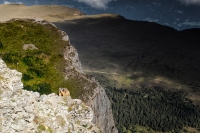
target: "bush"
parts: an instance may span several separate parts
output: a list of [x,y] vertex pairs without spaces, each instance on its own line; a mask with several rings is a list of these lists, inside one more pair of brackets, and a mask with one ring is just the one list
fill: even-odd
[[12,63],[16,64],[20,59],[20,55],[17,53],[13,53],[9,52],[11,53],[5,53],[7,54],[3,55],[2,59],[7,63],[5,64],[9,63],[7,64],[11,63],[14,64]]
[[0,49],[3,49],[3,44],[4,43],[0,42]]
[[24,87],[25,90],[38,92],[42,95],[43,94],[48,94],[52,93],[50,84],[44,83],[38,83],[40,84],[36,84],[32,86],[29,85],[25,86]]
[[51,89],[49,88],[51,88],[50,84],[45,83],[41,83],[37,85],[38,89],[37,87],[37,92],[39,92],[41,94],[48,94],[52,93]]
[[22,77],[23,81],[28,81],[32,79],[33,79],[33,77],[27,74],[23,74],[23,75]]
[[29,68],[28,71],[29,73],[38,77],[43,77],[44,75],[44,73],[40,70],[33,68]]

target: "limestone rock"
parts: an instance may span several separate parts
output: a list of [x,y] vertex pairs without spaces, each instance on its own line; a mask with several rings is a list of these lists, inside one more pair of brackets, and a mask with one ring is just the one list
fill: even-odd
[[[88,106],[92,108],[92,109],[95,113],[93,120],[94,123],[100,128],[103,133],[118,133],[118,131],[115,125],[112,112],[111,105],[111,104],[103,87],[93,78],[88,78],[88,76],[83,73],[83,69],[79,60],[77,51],[76,50],[72,45],[70,45],[65,49],[64,56],[65,60],[71,65],[68,65],[65,69],[65,78],[67,79],[70,77],[74,77],[78,75],[79,75],[79,77],[83,78],[89,82],[90,84],[94,84],[95,86],[92,88],[88,88],[91,90],[92,94],[91,93],[89,94],[86,93],[81,97],[80,98],[85,101]],[[87,88],[87,86],[83,87],[86,88]]]
[[74,73],[71,72],[74,72],[70,70],[74,69],[80,73],[83,73],[83,71],[81,63],[79,60],[77,51],[76,50],[73,46],[69,45],[70,46],[67,46],[64,53],[64,57],[66,61],[70,64],[69,66],[65,68],[67,72],[66,73],[66,77],[64,78],[68,79],[68,77],[73,76]]
[[58,96],[54,93],[49,95],[40,95],[39,93],[30,91],[23,90],[23,85],[21,81],[22,74],[14,70],[10,70],[3,61],[4,60],[0,59],[0,125],[1,123],[0,129],[2,133],[27,132],[33,133],[38,132],[42,132],[63,133],[67,132],[76,133],[80,132],[95,133],[100,133],[99,128],[94,125],[92,121],[94,114],[92,109],[84,104],[81,100],[77,99],[73,99],[69,96],[62,97]]
[[24,44],[23,47],[24,50],[38,50],[38,48],[33,44]]
[[97,83],[96,89],[95,87],[93,91],[94,92],[92,98],[91,96],[89,100],[87,100],[86,105],[87,105],[92,108],[95,113],[93,120],[94,123],[100,128],[103,133],[118,133],[118,131],[115,125],[112,112],[111,104],[103,87],[102,88],[98,82],[94,80],[93,82]]
[[[62,97],[61,99],[51,98],[54,95],[44,95],[40,96],[37,92],[30,92],[22,90],[21,76],[21,72],[17,74],[20,78],[14,79],[10,77],[16,77],[11,74],[5,74],[8,72],[4,69],[3,71],[1,68],[6,65],[2,62],[0,66],[0,72],[5,73],[3,80],[2,81],[0,75],[0,89],[3,85],[3,92],[6,96],[2,98],[4,102],[1,101],[0,105],[0,111],[3,115],[1,108],[5,108],[9,105],[7,101],[14,97],[13,102],[20,95],[25,96],[25,99],[21,98],[22,102],[18,100],[12,103],[12,106],[22,106],[24,110],[18,113],[24,112],[28,113],[30,117],[25,117],[25,122],[21,120],[22,124],[26,122],[25,126],[32,127],[35,125],[33,124],[43,123],[43,119],[44,119],[52,123],[51,124],[43,125],[37,125],[39,129],[43,129],[47,130],[54,129],[59,133],[60,131],[67,132],[68,130],[73,131],[78,131],[78,127],[77,129],[74,125],[75,124],[68,121],[68,128],[62,128],[56,125],[62,120],[60,117],[64,117],[64,120],[75,118],[75,120],[80,117],[81,120],[86,118],[90,121],[91,120],[100,128],[103,133],[116,133],[118,132],[115,126],[112,113],[111,105],[109,100],[106,94],[104,89],[100,85],[94,78],[89,78],[88,75],[84,75],[80,60],[79,59],[78,54],[76,50],[73,46],[69,44],[64,51],[64,57],[66,61],[65,74],[65,80],[71,77],[75,77],[77,78],[86,80],[90,86],[86,84],[83,87],[83,91],[87,92],[89,93],[83,93],[79,98],[83,100],[95,113],[91,115],[90,111],[82,116],[82,114],[78,117],[73,115],[78,112],[71,111],[76,107],[77,110],[82,110],[86,106],[74,106],[67,108],[72,112],[65,115],[65,117],[59,114],[58,117],[52,117],[51,120],[47,119],[43,112],[39,113],[41,110],[45,110],[49,117],[58,114],[54,111],[58,108],[65,108],[63,107],[58,107],[59,104],[66,105],[71,105],[74,103],[70,96]],[[32,21],[34,22],[43,25],[49,24],[54,26],[56,26],[52,24],[42,19],[36,19]],[[68,36],[65,32],[58,30],[62,36],[63,41],[70,41]],[[51,105],[47,106],[44,104],[43,108],[38,110],[33,113],[32,112],[35,108],[40,107],[42,103],[47,103]],[[16,116],[16,114],[11,116],[11,118],[8,125],[12,123]],[[26,132],[35,132],[38,128],[32,128]],[[82,123],[83,127],[88,127],[83,123],[86,123],[84,119]],[[5,110],[9,113],[13,113],[11,108],[10,110]],[[50,106],[53,111],[46,109]],[[3,129],[7,129],[5,131],[11,127],[7,126]],[[42,122],[38,118],[43,117]],[[41,114],[41,116],[38,116],[34,114]],[[76,100],[77,104],[81,103]],[[15,129],[10,130],[12,133]],[[19,91],[15,90],[19,87]],[[28,96],[29,100],[25,100]],[[25,113],[24,116],[28,116]],[[84,131],[88,131],[85,128]],[[22,113],[18,116],[23,115]],[[7,89],[10,91],[5,91]],[[33,120],[35,123],[32,123]],[[77,122],[80,124],[80,121]],[[1,95],[1,89],[0,92]]]
[[[66,73],[65,78],[68,79],[68,77],[74,77],[78,75],[86,80],[91,84],[96,85],[92,88],[89,88],[91,91],[90,95],[86,93],[82,95],[81,99],[85,101],[88,106],[92,108],[95,113],[93,121],[101,130],[104,133],[118,133],[118,131],[115,125],[112,112],[111,105],[111,104],[103,87],[93,78],[88,78],[88,76],[83,73],[83,70],[80,62],[78,58],[78,54],[76,50],[73,46],[71,46],[71,45],[67,47],[64,53],[64,57],[67,62],[71,65],[67,65],[69,66],[65,68]],[[86,84],[86,86],[83,88],[88,88]]]

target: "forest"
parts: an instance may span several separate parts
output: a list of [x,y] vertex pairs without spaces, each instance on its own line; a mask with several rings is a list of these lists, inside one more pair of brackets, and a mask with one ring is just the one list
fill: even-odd
[[200,108],[198,105],[194,105],[192,101],[188,97],[188,93],[178,90],[166,90],[162,88],[156,87],[149,89],[118,89],[110,87],[106,89],[107,94],[112,104],[113,113],[116,125],[120,133],[132,133],[136,132],[136,126],[138,125],[146,127],[150,130],[162,132],[172,132],[176,133],[183,132],[189,132],[186,130],[182,130],[186,127],[191,127],[195,129],[200,132]]

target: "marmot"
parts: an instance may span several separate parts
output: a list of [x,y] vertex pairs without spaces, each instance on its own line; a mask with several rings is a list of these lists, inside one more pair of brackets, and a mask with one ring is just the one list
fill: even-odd
[[68,89],[66,88],[59,88],[59,96],[70,96],[70,93]]

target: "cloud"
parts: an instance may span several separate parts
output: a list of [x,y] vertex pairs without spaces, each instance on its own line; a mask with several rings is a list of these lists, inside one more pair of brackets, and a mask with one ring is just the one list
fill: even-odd
[[127,8],[135,9],[135,7],[128,5],[126,5],[126,9]]
[[4,1],[4,4],[24,4],[21,2],[14,2]]
[[160,3],[153,2],[152,4],[159,6],[162,4]]
[[196,5],[200,5],[200,0],[178,0],[181,1],[183,3],[185,3],[187,5],[192,4]]
[[150,17],[143,19],[144,21],[153,22],[158,22],[158,19],[148,18]]
[[185,20],[185,21],[186,22],[180,23],[176,26],[181,27],[184,25],[189,26],[193,26],[200,27],[200,20],[199,22],[189,21],[189,19]]
[[11,2],[5,1],[4,0],[4,4],[11,4]]
[[185,24],[183,25],[195,26],[199,26],[200,28],[200,22],[186,22],[182,24]]
[[94,8],[101,9],[106,9],[109,2],[113,1],[111,0],[76,0],[76,1],[84,3]]
[[180,14],[183,14],[184,12],[180,10],[178,10],[176,11]]

